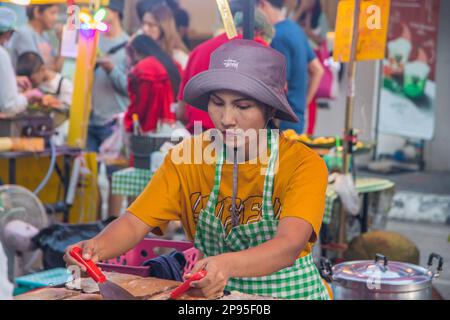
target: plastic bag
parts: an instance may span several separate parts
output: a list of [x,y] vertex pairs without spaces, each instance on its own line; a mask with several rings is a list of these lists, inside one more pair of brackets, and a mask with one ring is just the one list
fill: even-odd
[[38,248],[43,251],[43,259],[44,269],[63,268],[65,267],[65,263],[63,259],[64,254],[67,247],[76,243],[93,238],[103,230],[103,229],[116,218],[112,217],[106,220],[88,224],[71,225],[67,224],[55,224],[40,231],[32,240]]
[[325,42],[315,51],[316,55],[324,69],[324,74],[316,94],[316,98],[321,99],[336,99],[339,94],[339,88],[338,75],[340,67],[339,63],[335,63],[329,52],[327,42]]
[[108,207],[110,191],[110,183],[108,179],[107,170],[106,164],[103,162],[101,162],[98,177],[98,188],[100,193],[101,203],[101,218],[103,219],[107,219],[108,215]]
[[116,124],[113,128],[113,134],[105,140],[100,147],[99,150],[98,161],[105,161],[109,159],[119,159],[126,156],[127,146],[127,141],[128,141],[124,123],[124,113],[117,115]]
[[350,175],[335,174],[335,179],[334,188],[335,192],[339,195],[341,201],[347,211],[351,214],[355,216],[359,214],[361,205],[361,202],[357,191],[352,178]]
[[69,131],[69,128],[70,124],[68,120],[64,122],[61,125],[55,129],[55,133],[51,138],[55,146],[63,146],[67,144],[67,140]]
[[13,288],[13,284],[9,281],[8,272],[8,261],[2,245],[0,241],[0,300],[12,300],[14,287]]

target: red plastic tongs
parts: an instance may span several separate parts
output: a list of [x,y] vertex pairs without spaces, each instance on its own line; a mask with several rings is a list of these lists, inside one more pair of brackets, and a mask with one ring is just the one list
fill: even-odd
[[190,289],[191,289],[190,284],[195,281],[198,281],[206,277],[207,273],[205,269],[195,274],[189,279],[187,280],[180,286],[171,293],[170,298],[174,300],[178,298],[185,293]]
[[70,254],[75,260],[81,264],[86,267],[86,271],[89,276],[98,284],[101,294],[105,300],[137,300],[137,298],[129,293],[129,292],[113,282],[107,280],[106,277],[98,267],[92,260],[84,260],[82,256],[82,249],[78,247],[74,247],[70,252]]

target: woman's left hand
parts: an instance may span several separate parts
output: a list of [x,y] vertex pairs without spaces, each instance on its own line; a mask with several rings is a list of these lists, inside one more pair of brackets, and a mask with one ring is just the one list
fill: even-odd
[[202,296],[208,299],[217,299],[222,297],[229,278],[229,275],[225,264],[223,260],[219,255],[215,257],[209,257],[205,259],[198,261],[193,269],[190,274],[186,274],[185,278],[188,279],[192,277],[195,274],[203,270],[205,270],[207,273],[206,277],[201,280],[192,282],[191,284],[191,288],[195,288],[198,293]]

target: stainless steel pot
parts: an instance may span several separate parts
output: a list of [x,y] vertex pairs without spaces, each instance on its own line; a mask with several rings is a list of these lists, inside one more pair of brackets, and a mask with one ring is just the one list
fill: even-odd
[[[332,267],[330,262],[326,259],[322,259],[320,263],[320,268],[324,276],[332,283],[332,287],[335,300],[432,300],[432,280],[440,275],[443,265],[443,258],[439,255],[434,253],[430,255],[428,262],[428,269],[423,267],[408,263],[388,261],[386,257],[378,253],[374,261],[355,261],[342,263]],[[434,259],[438,259],[437,273],[431,271]]]

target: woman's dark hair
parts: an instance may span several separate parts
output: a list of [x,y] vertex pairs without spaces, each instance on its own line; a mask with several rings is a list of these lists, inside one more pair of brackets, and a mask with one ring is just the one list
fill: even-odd
[[[267,0],[272,6],[278,9],[282,9],[285,4],[285,0]],[[262,1],[260,0],[255,1],[258,3]]]
[[176,22],[177,28],[182,27],[189,27],[190,23],[190,17],[187,11],[180,7],[179,3],[175,0],[166,0],[167,5],[169,6],[173,13]]
[[[320,18],[322,14],[322,8],[320,0],[316,0],[314,5],[311,10],[312,17],[311,22],[311,26],[309,26],[313,29],[315,29],[319,26],[320,22]],[[308,13],[309,12],[305,12],[300,18],[300,21],[303,21]]]
[[17,76],[23,76],[30,77],[34,74],[39,71],[44,64],[44,60],[42,58],[38,53],[34,52],[26,52],[19,56],[19,57],[17,61],[16,72]]
[[8,34],[13,34],[14,32],[14,30],[7,30],[9,31],[0,32],[0,37],[5,36],[3,35],[10,33]]
[[144,58],[152,56],[156,58],[165,68],[169,76],[172,86],[174,92],[174,96],[176,100],[178,92],[180,86],[181,78],[179,71],[175,63],[170,56],[166,54],[154,40],[148,36],[144,35],[138,35],[131,41],[130,46],[137,54]]
[[56,6],[56,4],[47,4],[45,5],[31,5],[27,6],[26,11],[27,16],[29,20],[33,20],[35,18],[34,13],[36,9],[37,9],[39,13],[42,13],[48,9],[54,6]]
[[270,129],[277,130],[281,129],[276,125],[274,120],[272,118],[270,121],[269,119],[268,126],[266,126]]
[[167,5],[173,10],[175,10],[180,8],[179,4],[177,0],[166,0]]
[[136,11],[139,18],[142,23],[144,15],[148,12],[150,12],[156,7],[161,6],[166,4],[166,0],[142,0],[137,3],[136,7]]

